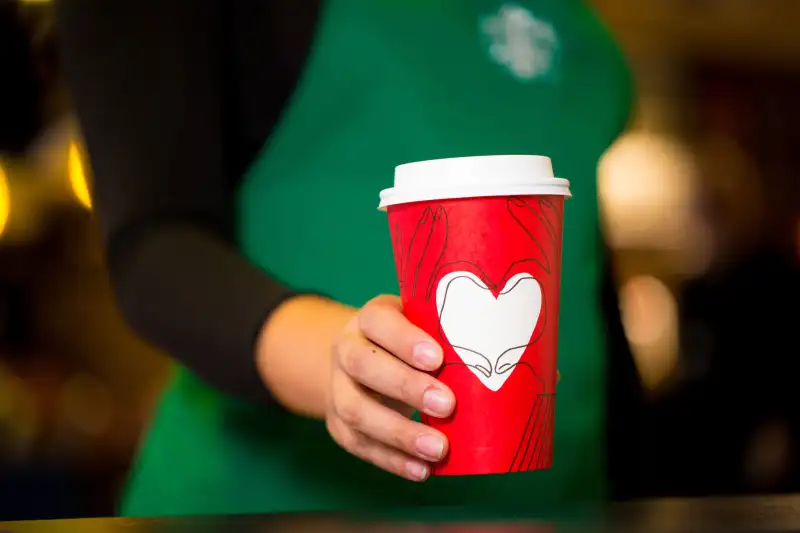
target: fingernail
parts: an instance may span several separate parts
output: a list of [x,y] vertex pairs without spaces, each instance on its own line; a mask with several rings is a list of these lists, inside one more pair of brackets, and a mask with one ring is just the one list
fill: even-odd
[[406,464],[405,470],[409,477],[420,481],[425,480],[428,476],[428,468],[420,463],[408,461]]
[[444,449],[444,442],[440,437],[432,435],[422,435],[417,438],[416,443],[417,451],[423,456],[431,460],[438,460],[442,457]]
[[439,367],[442,361],[442,356],[440,350],[432,344],[427,342],[423,342],[416,345],[413,350],[413,359],[416,364],[425,369],[433,370]]
[[435,388],[430,388],[423,394],[423,402],[424,410],[429,414],[435,416],[445,416],[449,415],[452,409],[452,403],[450,397],[439,390]]

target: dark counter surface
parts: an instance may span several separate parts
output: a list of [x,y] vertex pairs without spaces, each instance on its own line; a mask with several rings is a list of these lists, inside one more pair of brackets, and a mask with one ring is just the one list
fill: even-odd
[[170,518],[146,519],[108,518],[0,523],[0,533],[218,533],[509,533],[607,533],[769,533],[800,532],[800,495],[792,496],[652,500],[611,505],[603,508],[559,512],[557,517],[521,518],[510,515],[500,519],[485,519],[467,522],[418,522],[390,521],[355,515],[329,514]]

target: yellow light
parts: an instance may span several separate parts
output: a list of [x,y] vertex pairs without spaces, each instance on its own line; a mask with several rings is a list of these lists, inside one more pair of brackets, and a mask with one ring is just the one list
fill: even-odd
[[694,154],[679,140],[648,131],[631,131],[619,138],[602,157],[598,166],[598,191],[605,218],[605,229],[614,248],[659,248],[665,250],[681,250],[692,243],[694,235],[690,208],[695,190],[697,169]]
[[6,173],[0,165],[0,235],[3,233],[8,221],[10,213],[10,196]]
[[76,143],[72,142],[70,146],[69,151],[69,159],[68,163],[69,171],[69,180],[74,195],[82,205],[89,209],[92,207],[91,199],[85,174],[82,160],[81,153]]
[[634,358],[644,383],[649,389],[654,389],[673,373],[677,365],[677,302],[663,282],[652,276],[641,275],[632,278],[625,283],[620,291],[620,305],[625,333],[631,345]]

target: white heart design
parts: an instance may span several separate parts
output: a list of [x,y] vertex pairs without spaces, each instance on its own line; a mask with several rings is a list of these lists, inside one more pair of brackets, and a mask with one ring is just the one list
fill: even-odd
[[510,278],[496,298],[483,281],[477,275],[464,271],[444,275],[437,285],[436,300],[441,328],[448,342],[463,361],[485,386],[496,393],[510,376],[528,345],[538,322],[542,306],[542,290],[540,284],[531,274],[521,273]]

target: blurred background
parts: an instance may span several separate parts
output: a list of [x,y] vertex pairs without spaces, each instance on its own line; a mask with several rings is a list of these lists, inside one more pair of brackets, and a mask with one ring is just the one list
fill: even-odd
[[[599,191],[607,239],[613,249],[624,330],[647,390],[641,445],[642,495],[685,495],[800,491],[800,404],[795,396],[800,350],[792,328],[800,326],[800,84],[800,2],[796,0],[592,0],[626,51],[637,81],[638,102],[630,129],[608,150],[599,167]],[[116,311],[96,237],[89,190],[90,173],[59,71],[57,32],[48,0],[0,0],[0,520],[112,514],[132,457],[169,369],[166,359],[130,333]]]

